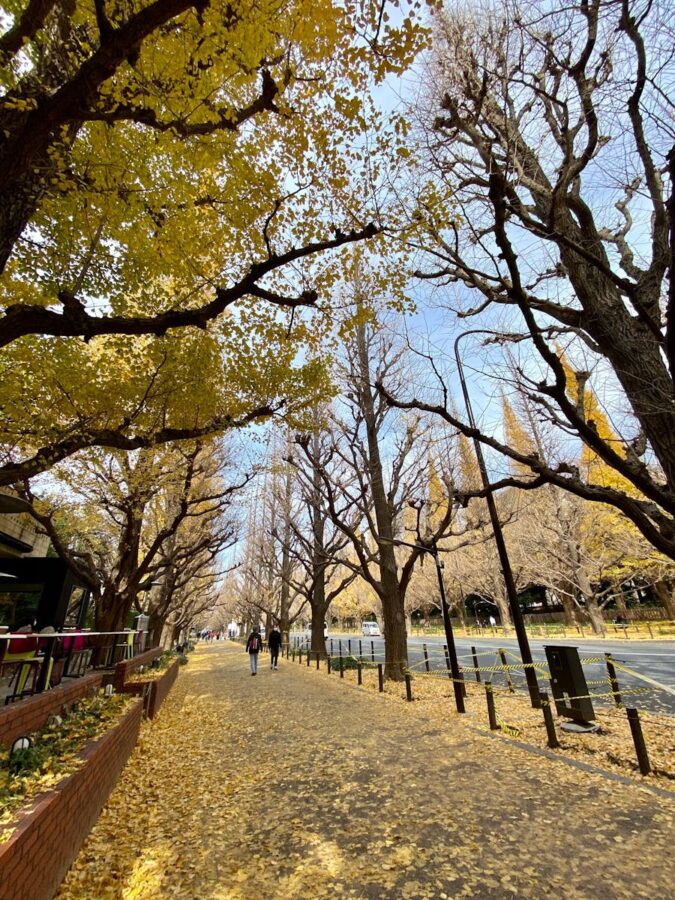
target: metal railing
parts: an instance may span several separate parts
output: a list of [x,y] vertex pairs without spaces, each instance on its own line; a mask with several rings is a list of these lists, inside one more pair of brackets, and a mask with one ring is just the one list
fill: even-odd
[[[67,630],[60,632],[25,632],[0,634],[0,673],[9,668],[14,669],[8,688],[16,678],[14,690],[5,697],[6,704],[22,697],[47,690],[63,678],[80,677],[93,669],[109,669],[122,660],[132,658],[145,650],[147,632],[130,630],[110,632],[96,632],[81,630]],[[30,689],[25,688],[29,676],[33,676]]]

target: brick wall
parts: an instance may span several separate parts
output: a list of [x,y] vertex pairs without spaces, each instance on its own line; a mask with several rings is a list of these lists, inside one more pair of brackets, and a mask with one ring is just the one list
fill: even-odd
[[151,689],[148,706],[148,718],[153,719],[159,710],[177,678],[180,663],[176,660],[162,677],[153,683],[153,689]]
[[154,718],[172,687],[177,677],[179,668],[179,663],[177,659],[164,673],[161,677],[151,682],[145,681],[134,682],[133,680],[126,683],[120,691],[143,697],[145,712],[150,719]]
[[152,649],[140,654],[129,660],[124,660],[116,664],[113,682],[116,691],[120,691],[132,672],[136,671],[141,665],[147,665],[154,659],[160,656],[163,651],[158,647]]
[[93,673],[82,677],[67,681],[49,691],[21,700],[0,708],[0,745],[8,746],[15,738],[35,732],[41,729],[52,714],[60,714],[63,706],[94,693],[101,685],[103,676],[99,673]]
[[142,715],[142,703],[139,699],[114,728],[84,750],[85,764],[76,772],[62,781],[56,789],[41,796],[29,810],[17,815],[17,828],[9,839],[0,846],[0,895],[11,900],[51,900],[89,832],[95,823],[108,796],[137,741]]

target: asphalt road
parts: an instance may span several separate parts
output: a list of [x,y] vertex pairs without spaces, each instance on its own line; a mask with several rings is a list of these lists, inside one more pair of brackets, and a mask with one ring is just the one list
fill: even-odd
[[[675,691],[675,641],[644,641],[626,640],[583,641],[530,638],[533,660],[546,662],[545,645],[577,646],[582,660],[610,653],[617,662]],[[456,645],[460,665],[473,666],[471,647],[475,646],[480,667],[502,664],[497,652],[500,647],[507,651],[507,662],[520,660],[516,639],[498,638],[456,638]],[[617,675],[620,687],[626,689],[624,704],[642,709],[675,715],[675,694],[655,688],[644,694],[641,689],[650,688],[649,684],[619,669]],[[423,647],[426,642],[431,670],[445,669],[444,638],[439,637],[415,638],[408,639],[408,655],[410,668],[425,671]],[[340,643],[344,655],[350,653],[380,662],[384,660],[384,639],[341,635],[332,637],[333,654],[338,656]],[[583,664],[587,681],[598,681],[608,676],[604,662]],[[514,671],[511,676],[516,687],[525,689],[524,673]],[[589,691],[600,694],[609,691],[609,685],[592,685]],[[506,674],[492,673],[494,684],[506,682]],[[612,698],[595,697],[593,702],[601,705],[612,702]],[[331,638],[329,634],[326,647],[330,650]],[[467,673],[467,678],[474,678],[473,673]],[[631,695],[630,690],[641,691]]]

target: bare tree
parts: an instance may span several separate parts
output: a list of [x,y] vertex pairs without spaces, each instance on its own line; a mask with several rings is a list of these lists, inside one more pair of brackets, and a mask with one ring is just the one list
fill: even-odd
[[[653,546],[675,559],[675,393],[673,384],[675,332],[672,279],[670,300],[666,302],[666,280],[672,273],[673,196],[672,168],[675,162],[669,82],[673,73],[672,36],[666,26],[667,6],[659,2],[633,3],[628,0],[577,0],[570,4],[505,0],[497,8],[439,13],[436,23],[432,97],[424,134],[431,175],[452,191],[452,207],[439,208],[432,195],[420,196],[417,245],[429,262],[416,274],[434,284],[454,286],[459,317],[482,315],[499,340],[522,342],[518,378],[541,418],[581,441],[621,478],[614,483],[586,478],[567,457],[549,461],[513,448],[493,434],[471,428],[446,404],[404,399],[385,385],[387,398],[397,406],[436,412],[447,422],[530,469],[536,478],[506,478],[497,483],[533,489],[547,481],[588,500],[612,504],[630,518]],[[622,419],[618,440],[607,440],[588,411],[584,390],[595,382],[596,393],[604,386],[610,413]],[[570,364],[566,368],[558,344],[563,341]],[[493,326],[499,314],[507,326]]]
[[[407,646],[405,596],[416,563],[423,550],[420,546],[397,549],[396,542],[405,532],[404,517],[410,506],[424,496],[426,488],[426,463],[432,439],[430,427],[420,416],[395,417],[375,391],[374,382],[388,374],[393,378],[404,378],[401,368],[402,355],[384,329],[360,322],[346,348],[344,373],[346,414],[342,417],[335,416],[331,422],[332,445],[328,453],[320,457],[313,449],[310,436],[301,439],[300,444],[313,470],[317,473],[316,485],[321,492],[328,515],[336,527],[350,540],[355,559],[342,564],[359,573],[381,600],[386,650],[386,678],[402,680],[407,664]],[[428,536],[438,540],[450,530],[452,519],[452,488],[447,484],[447,501],[445,509]],[[411,538],[418,536],[417,520]]]
[[302,508],[291,522],[291,531],[295,542],[291,551],[298,560],[299,570],[292,583],[297,594],[305,598],[311,610],[311,651],[320,656],[326,656],[324,625],[330,604],[357,578],[357,573],[346,564],[345,550],[352,545],[349,538],[335,525],[328,512],[322,489],[321,468],[330,454],[326,435],[320,433],[318,421],[317,428],[310,436],[302,439],[300,445],[310,446],[310,455],[296,460],[298,485],[301,497]]

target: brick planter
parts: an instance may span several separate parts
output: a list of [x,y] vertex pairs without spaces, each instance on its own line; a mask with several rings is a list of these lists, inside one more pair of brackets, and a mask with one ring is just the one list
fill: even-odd
[[50,690],[0,708],[0,745],[9,746],[15,738],[38,731],[44,726],[52,714],[60,714],[64,706],[93,693],[101,686],[102,673],[94,673],[73,680],[69,680]]
[[11,824],[16,823],[16,829],[8,840],[0,845],[0,895],[11,900],[51,900],[96,820],[136,743],[142,716],[142,703],[138,700],[115,726],[96,741],[85,747],[81,754],[86,761],[76,772],[65,778],[52,790],[36,798],[28,808],[17,813]]
[[128,660],[123,660],[116,665],[112,682],[116,691],[121,691],[130,674],[138,669],[141,665],[146,666],[163,653],[162,648],[156,647],[138,655]]
[[128,682],[121,688],[121,692],[128,693],[143,697],[145,711],[148,718],[153,719],[159,710],[175,681],[177,677],[180,664],[177,660],[167,668],[164,674],[154,681]]

